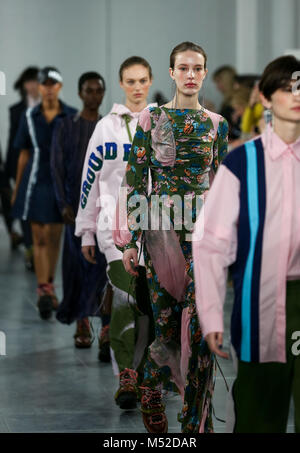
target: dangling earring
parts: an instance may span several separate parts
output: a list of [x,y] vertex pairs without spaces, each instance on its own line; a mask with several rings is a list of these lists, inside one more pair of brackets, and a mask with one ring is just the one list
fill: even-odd
[[264,112],[264,118],[267,126],[269,123],[272,127],[273,129],[273,123],[274,123],[272,110],[270,109],[266,109]]
[[[264,112],[264,117],[266,125],[266,147],[268,148],[272,148],[273,142],[274,122],[274,115],[272,109],[266,109]],[[270,125],[270,127],[267,126]]]

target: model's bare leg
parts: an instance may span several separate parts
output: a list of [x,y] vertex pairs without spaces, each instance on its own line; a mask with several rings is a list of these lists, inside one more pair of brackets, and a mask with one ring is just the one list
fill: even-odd
[[55,223],[45,225],[47,242],[46,245],[48,260],[48,281],[51,282],[54,280],[55,272],[59,254],[60,248],[60,242],[63,226],[63,224]]
[[49,267],[47,249],[47,239],[46,235],[45,224],[35,222],[31,222],[32,233],[34,249],[34,259],[35,271],[37,279],[38,285],[44,284],[48,283],[49,275]]

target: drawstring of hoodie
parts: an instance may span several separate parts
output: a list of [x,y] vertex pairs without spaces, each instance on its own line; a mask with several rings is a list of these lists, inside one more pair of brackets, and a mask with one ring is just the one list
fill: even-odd
[[131,119],[130,115],[126,114],[122,115],[123,119],[124,118],[127,131],[128,135],[128,137],[131,144],[133,140],[132,137],[131,132],[129,126],[129,122],[130,124]]

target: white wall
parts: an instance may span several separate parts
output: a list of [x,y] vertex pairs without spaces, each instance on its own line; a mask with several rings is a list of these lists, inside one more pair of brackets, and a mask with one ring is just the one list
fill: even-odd
[[[278,34],[283,33],[286,27],[295,26],[293,47],[300,47],[300,0],[289,0],[289,7],[293,6],[293,12],[288,15],[293,18],[293,24],[281,23],[278,31],[274,29],[274,18],[279,17],[274,12],[274,6],[280,0],[85,0],[4,0],[0,0],[0,71],[5,72],[7,83],[7,96],[0,96],[0,142],[5,150],[7,137],[7,107],[18,99],[11,86],[24,67],[34,64],[41,66],[56,65],[64,76],[63,100],[80,108],[80,102],[77,96],[77,81],[81,73],[90,70],[98,70],[106,79],[108,90],[103,102],[102,113],[107,113],[113,101],[122,102],[122,93],[118,85],[118,68],[124,59],[134,54],[140,55],[148,59],[153,68],[154,82],[151,94],[158,89],[171,96],[171,83],[168,75],[169,55],[174,46],[184,40],[195,41],[204,47],[208,54],[208,68],[211,73],[219,66],[225,64],[239,65],[237,48],[243,48],[246,54],[250,44],[256,52],[252,56],[251,72],[256,73],[261,71],[267,62],[271,60],[276,52],[273,42],[282,42]],[[249,36],[242,27],[237,27],[237,4],[241,2],[257,2],[257,15],[255,43],[249,41]],[[217,102],[220,98],[216,92],[213,84],[208,77],[204,90],[204,96]],[[238,18],[251,30],[248,17],[243,13]]]
[[[235,57],[232,49],[235,33],[235,24],[232,14],[235,4],[235,0],[138,0],[54,0],[0,0],[0,70],[6,74],[7,82],[7,96],[0,96],[0,137],[2,148],[6,148],[7,132],[7,107],[18,99],[12,87],[17,75],[28,65],[35,64],[40,66],[57,65],[64,77],[63,99],[79,108],[80,102],[77,96],[77,80],[81,73],[88,70],[99,70],[105,78],[108,89],[103,104],[102,112],[107,114],[113,101],[122,101],[122,93],[118,85],[118,68],[124,59],[134,54],[140,55],[148,59],[153,68],[154,81],[151,93],[159,89],[167,95],[171,94],[171,83],[168,75],[169,55],[174,46],[184,40],[195,41],[204,47],[208,54],[208,67],[211,72],[220,64],[235,63]],[[218,100],[213,84],[208,80],[204,92],[204,96]]]

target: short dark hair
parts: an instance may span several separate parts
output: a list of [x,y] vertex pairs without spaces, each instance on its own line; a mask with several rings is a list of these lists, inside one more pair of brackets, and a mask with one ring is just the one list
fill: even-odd
[[123,74],[124,70],[134,65],[141,65],[148,69],[150,79],[152,79],[152,69],[150,65],[147,60],[141,57],[137,56],[133,56],[128,58],[121,64],[121,65],[119,69],[119,80],[122,81],[123,79]]
[[237,75],[236,69],[232,66],[228,65],[223,65],[215,70],[212,76],[214,80],[220,76],[226,73],[230,74],[233,78],[234,77]]
[[78,81],[78,92],[80,93],[82,90],[83,84],[88,80],[95,79],[100,80],[103,87],[103,91],[105,91],[106,87],[104,79],[100,74],[96,72],[90,71],[91,72],[87,72],[81,75]]
[[242,75],[236,75],[234,81],[240,86],[248,88],[253,89],[256,83],[260,80],[261,76],[262,75],[250,74],[244,74]]
[[39,68],[34,66],[29,66],[31,67],[28,67],[23,71],[15,82],[14,85],[14,89],[18,91],[23,92],[23,86],[25,82],[30,81],[37,81],[38,79]]
[[300,71],[300,61],[295,56],[291,55],[286,55],[278,58],[269,63],[265,69],[263,74],[259,83],[259,89],[266,99],[270,100],[273,93],[279,89],[283,88],[290,84],[294,73]]
[[176,57],[178,54],[186,51],[189,50],[199,53],[204,57],[204,67],[206,70],[207,60],[207,55],[203,48],[199,46],[199,45],[192,42],[187,41],[181,43],[175,47],[172,51],[170,55],[170,68],[174,69]]

